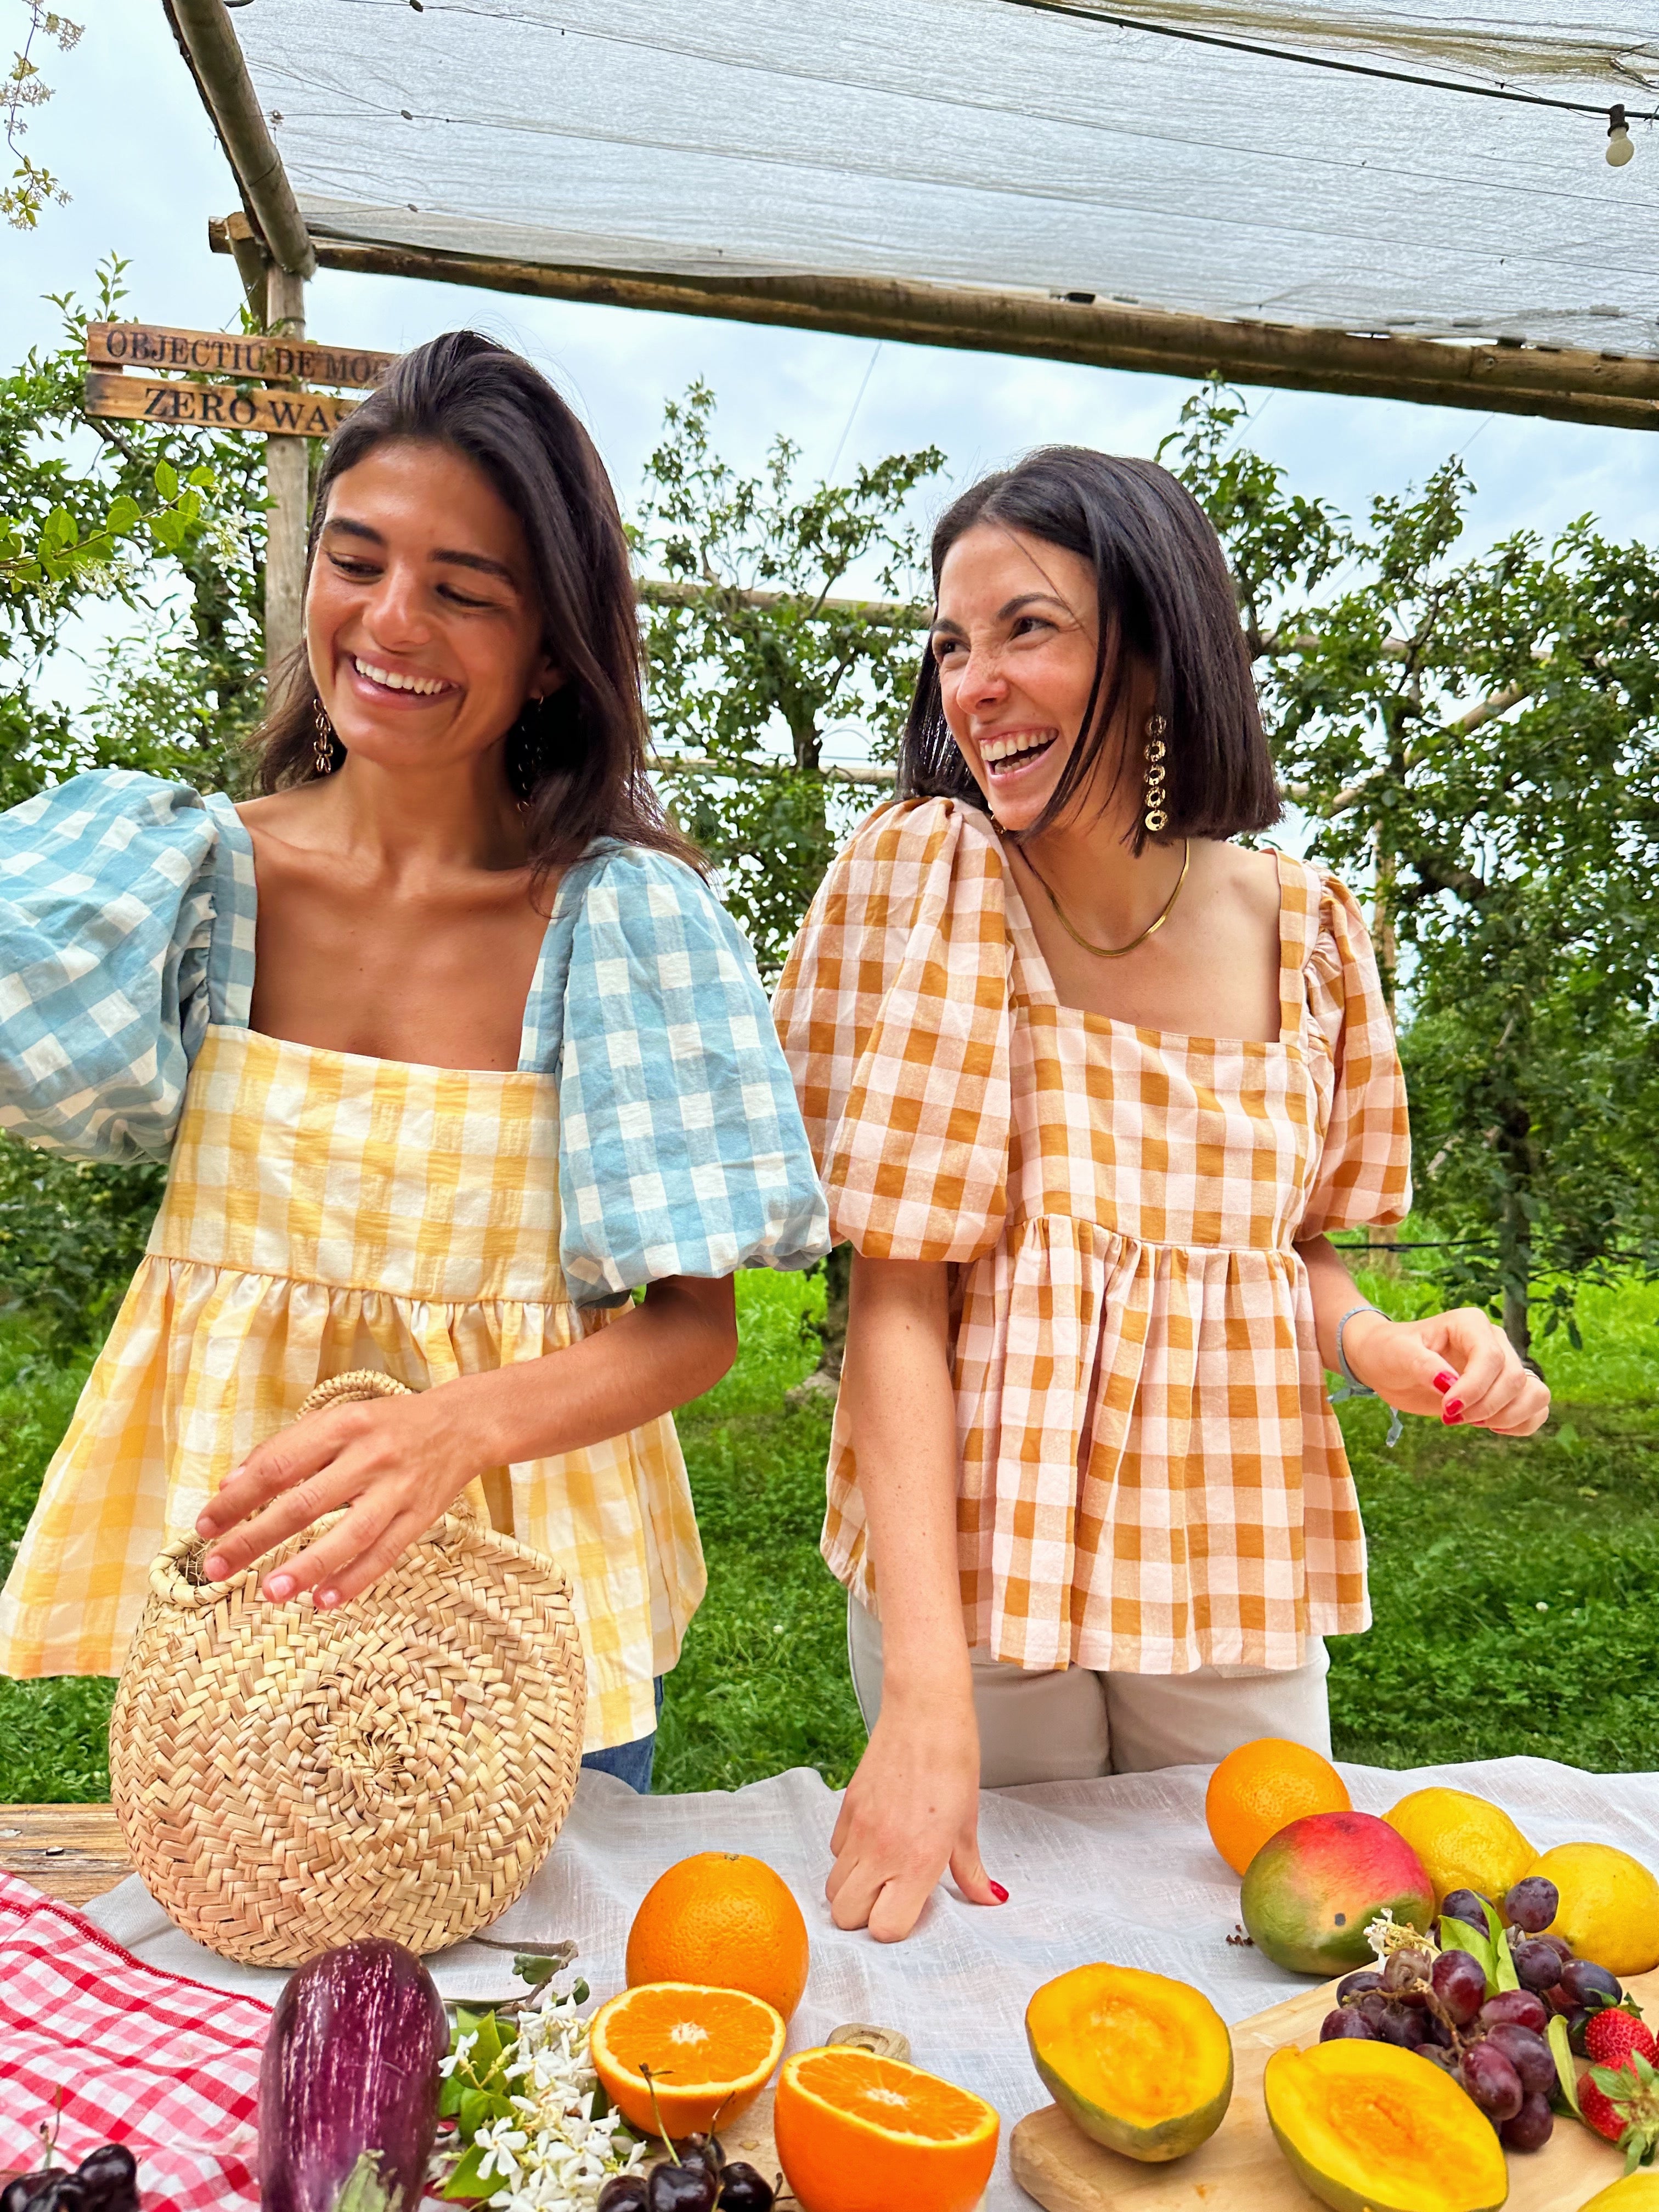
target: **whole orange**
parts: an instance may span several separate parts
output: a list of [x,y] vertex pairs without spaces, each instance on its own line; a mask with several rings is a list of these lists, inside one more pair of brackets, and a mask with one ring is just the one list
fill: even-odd
[[766,2002],[788,2020],[799,2002],[807,1981],[809,1948],[805,1919],[788,1887],[773,1869],[757,1858],[736,1853],[702,1852],[667,1869],[647,1893],[632,1923],[625,1955],[628,1985],[664,1982],[714,1985],[739,1990]]
[[1347,1787],[1328,1759],[1307,1747],[1283,1739],[1262,1738],[1237,1747],[1215,1767],[1206,1792],[1206,1817],[1212,1842],[1233,1871],[1242,1876],[1261,1846],[1291,1822],[1311,1814],[1352,1810]]

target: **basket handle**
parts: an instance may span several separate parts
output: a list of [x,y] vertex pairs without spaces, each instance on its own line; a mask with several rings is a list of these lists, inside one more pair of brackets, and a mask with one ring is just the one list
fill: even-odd
[[[349,1370],[319,1382],[305,1399],[295,1417],[296,1420],[332,1406],[416,1394],[396,1378],[380,1370]],[[477,1528],[487,1527],[487,1521],[464,1490],[447,1510],[449,1514]]]

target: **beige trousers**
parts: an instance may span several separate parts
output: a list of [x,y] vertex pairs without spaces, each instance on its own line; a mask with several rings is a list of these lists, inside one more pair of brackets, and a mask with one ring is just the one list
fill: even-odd
[[[981,1743],[981,1786],[989,1788],[1140,1771],[1186,1764],[1213,1765],[1239,1745],[1266,1735],[1287,1738],[1330,1756],[1327,1651],[1320,1641],[1314,1657],[1296,1670],[1273,1672],[1246,1668],[1206,1668],[1180,1676],[1105,1674],[1076,1667],[1056,1672],[1029,1673],[978,1651],[972,1655],[973,1688]],[[882,1645],[880,1623],[849,1595],[848,1641],[853,1682],[866,1728],[872,1727],[882,1701]]]

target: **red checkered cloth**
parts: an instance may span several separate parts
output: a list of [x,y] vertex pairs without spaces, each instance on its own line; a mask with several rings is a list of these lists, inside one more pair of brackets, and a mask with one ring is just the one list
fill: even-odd
[[257,2098],[259,2059],[271,2012],[264,2003],[156,1971],[139,1961],[74,1911],[40,1894],[20,1879],[0,1873],[0,2169],[38,2166],[40,2124],[58,2122],[56,2163],[72,2166],[100,2142],[125,2142],[136,2155],[143,2212],[222,2212],[226,2206],[256,2206]]

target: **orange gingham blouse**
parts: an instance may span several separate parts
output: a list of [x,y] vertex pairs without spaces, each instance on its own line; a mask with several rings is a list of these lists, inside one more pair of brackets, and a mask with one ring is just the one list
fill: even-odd
[[[829,872],[792,953],[774,1009],[840,1240],[870,1256],[950,1263],[953,1372],[961,1454],[957,1522],[962,1595],[970,1644],[1022,1667],[1179,1674],[1207,1664],[1287,1669],[1304,1662],[1312,1638],[1369,1626],[1364,1530],[1340,1431],[1326,1395],[1306,1271],[1294,1245],[1330,1229],[1401,1220],[1410,1205],[1407,1114],[1401,1071],[1369,939],[1353,898],[1336,880],[1280,855],[1280,1038],[1271,1043],[1163,1033],[1060,1005],[991,821],[951,799],[901,802],[871,817]],[[867,1605],[876,1599],[856,1459],[837,1415],[822,1550],[833,1571]]]

